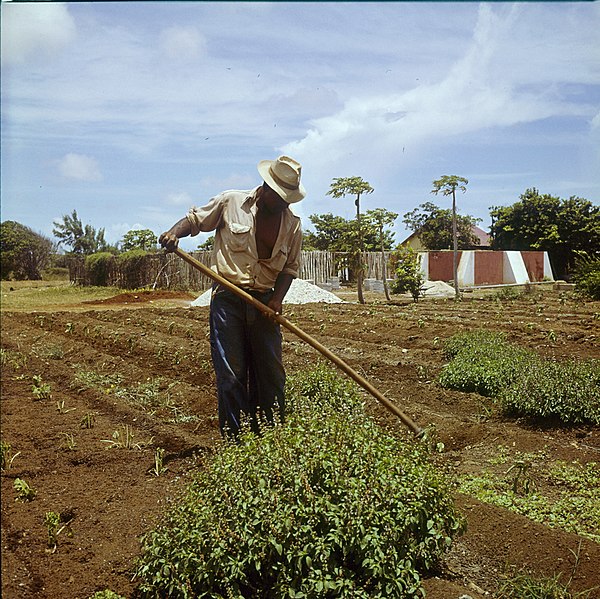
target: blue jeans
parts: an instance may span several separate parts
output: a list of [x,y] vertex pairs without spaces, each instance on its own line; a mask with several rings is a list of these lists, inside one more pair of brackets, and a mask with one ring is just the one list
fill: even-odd
[[[222,286],[216,285],[213,289],[210,312],[210,328],[211,354],[216,375],[218,402],[219,423],[222,435],[238,436],[243,419],[247,419],[252,430],[258,432],[261,419],[273,424],[275,414],[283,421],[285,408],[284,399],[285,373],[282,361],[282,337],[279,324],[271,320],[256,308]],[[266,305],[274,292],[261,293],[253,291],[252,295]]]

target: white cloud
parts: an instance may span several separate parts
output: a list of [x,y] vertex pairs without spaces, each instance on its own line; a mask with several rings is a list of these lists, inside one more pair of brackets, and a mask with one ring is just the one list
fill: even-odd
[[165,199],[168,204],[179,206],[190,206],[194,203],[191,197],[187,192],[172,192],[168,193]]
[[256,171],[256,175],[255,177],[245,174],[233,174],[222,178],[210,177],[206,177],[201,180],[201,184],[204,189],[208,189],[213,196],[222,191],[235,189],[244,190],[252,189],[262,183],[258,171]]
[[70,179],[92,182],[99,181],[103,179],[98,163],[94,158],[82,154],[68,153],[59,161],[58,166],[60,172],[65,178]]
[[187,60],[196,58],[203,55],[206,49],[206,41],[197,28],[190,26],[174,26],[166,29],[161,32],[160,39],[161,46],[168,58],[179,60]]
[[66,4],[45,2],[23,3],[8,3],[2,2],[2,64],[6,65],[23,63],[32,58],[42,58],[61,50],[74,39],[76,31],[75,22],[69,13]]
[[[285,146],[281,149],[300,160],[329,171],[347,169],[341,176],[356,174],[356,170],[368,163],[373,175],[382,174],[420,155],[425,145],[482,130],[536,121],[553,116],[584,115],[589,114],[590,106],[570,102],[549,86],[535,87],[535,83],[546,77],[531,72],[528,80],[534,84],[523,89],[511,76],[511,68],[520,52],[510,44],[509,34],[523,19],[528,7],[512,6],[494,9],[488,4],[481,4],[469,49],[447,71],[447,75],[437,82],[394,93],[380,94],[376,92],[348,99],[340,111],[313,121],[310,129],[303,138]],[[538,56],[541,50],[532,44],[517,49]],[[549,29],[544,35],[553,35]]]

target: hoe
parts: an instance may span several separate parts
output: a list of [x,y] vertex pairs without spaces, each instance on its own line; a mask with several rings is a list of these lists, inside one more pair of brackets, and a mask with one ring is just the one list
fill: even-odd
[[425,433],[417,424],[364,378],[354,370],[344,361],[325,347],[317,340],[296,326],[280,314],[275,313],[272,309],[255,298],[179,248],[175,248],[174,253],[190,265],[221,285],[231,291],[300,338],[318,351],[338,367],[394,414],[419,438]]

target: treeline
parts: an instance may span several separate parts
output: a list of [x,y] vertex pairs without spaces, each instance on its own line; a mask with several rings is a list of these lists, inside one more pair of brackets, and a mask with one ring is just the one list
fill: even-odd
[[[547,251],[556,277],[571,280],[578,266],[585,262],[587,270],[593,270],[600,254],[600,207],[586,199],[573,196],[565,200],[530,187],[513,205],[490,207],[490,248],[496,250]],[[91,225],[82,223],[75,210],[54,223],[53,240],[15,221],[4,221],[0,227],[1,279],[40,279],[43,272],[55,268],[66,270],[71,259],[102,254],[109,254],[91,260],[89,278],[98,278],[103,269],[107,272],[119,271],[118,280],[133,280],[135,265],[139,266],[140,254],[125,255],[132,251],[152,254],[158,252],[157,235],[148,229],[128,231],[116,245],[106,243],[103,228],[97,230]],[[373,193],[373,188],[359,177],[333,179],[328,195],[341,199],[349,196],[356,206],[356,218],[348,219],[331,214],[312,214],[304,235],[303,250],[347,254],[346,267],[355,274],[360,284],[364,268],[363,255],[367,252],[389,252],[398,247],[391,230],[399,215],[382,208],[360,212],[360,196]],[[433,183],[433,194],[452,197],[452,210],[427,201],[403,215],[403,224],[418,236],[423,246],[430,250],[453,249],[454,243],[459,250],[479,247],[479,239],[472,230],[482,219],[462,214],[456,206],[456,193],[466,193],[467,179],[455,176],[445,176]],[[201,250],[212,250],[212,237],[197,248]]]

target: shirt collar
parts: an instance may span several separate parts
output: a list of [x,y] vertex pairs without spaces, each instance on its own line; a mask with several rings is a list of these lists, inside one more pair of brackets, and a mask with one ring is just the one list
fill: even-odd
[[260,187],[261,186],[258,186],[252,190],[249,191],[247,196],[243,203],[245,204],[249,204],[251,206],[255,206],[257,201],[257,193]]

